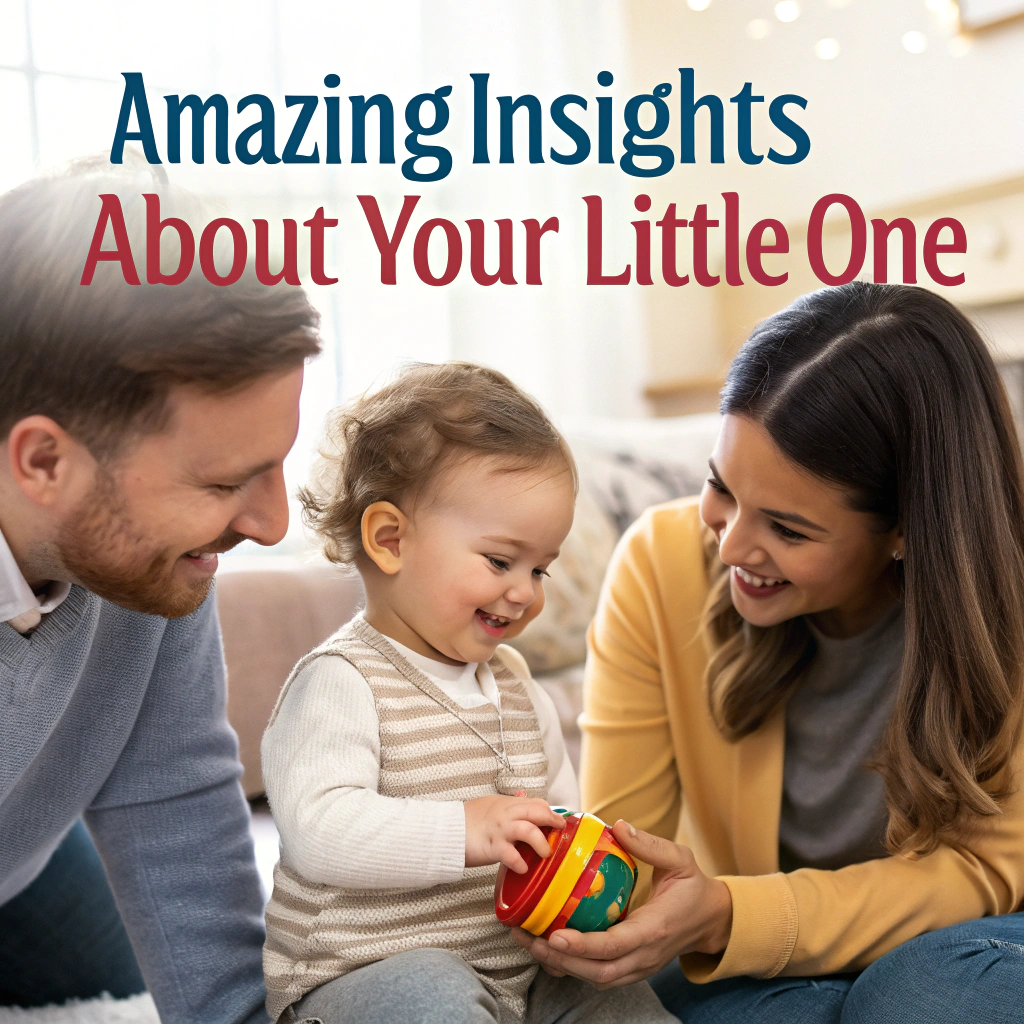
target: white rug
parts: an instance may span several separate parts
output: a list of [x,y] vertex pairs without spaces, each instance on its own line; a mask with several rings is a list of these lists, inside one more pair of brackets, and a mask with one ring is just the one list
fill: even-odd
[[0,1006],[0,1024],[161,1024],[152,1000],[148,993],[117,1001],[105,994],[99,998],[83,1002],[71,1001],[61,1006],[49,1006],[31,1010]]

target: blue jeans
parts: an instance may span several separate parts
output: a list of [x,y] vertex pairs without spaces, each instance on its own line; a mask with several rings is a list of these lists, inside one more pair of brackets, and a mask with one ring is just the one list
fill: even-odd
[[838,975],[815,978],[778,978],[765,980],[742,977],[697,986],[686,980],[676,961],[650,980],[665,1007],[687,1024],[722,1024],[737,1021],[755,1021],[759,1024],[1006,1024],[1020,1024],[1024,1019],[1024,912],[971,921],[919,936],[895,948],[858,975]]
[[82,822],[78,821],[65,838],[39,876],[24,890],[0,908],[0,1005],[30,1007],[94,997],[105,991],[120,999],[143,991],[145,986],[98,855]]

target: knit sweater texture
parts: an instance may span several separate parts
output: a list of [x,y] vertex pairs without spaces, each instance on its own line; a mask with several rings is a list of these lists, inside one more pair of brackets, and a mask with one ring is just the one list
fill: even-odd
[[[344,888],[310,881],[288,865],[284,850],[267,913],[268,935],[264,960],[270,1019],[295,1019],[290,1007],[310,991],[357,968],[414,948],[441,948],[460,953],[498,1000],[503,1024],[524,1018],[528,988],[538,968],[532,958],[512,941],[509,931],[497,921],[492,905],[496,866],[466,868],[458,880],[419,888]],[[500,695],[501,713],[490,703],[463,709],[359,615],[296,667],[278,703],[285,701],[290,683],[312,658],[343,657],[357,668],[372,689],[380,723],[381,755],[378,791],[388,798],[462,802],[499,793],[547,796],[547,762],[536,713],[522,680],[510,670],[501,648],[490,663]]]
[[226,720],[224,663],[213,595],[191,616],[171,621],[122,609],[77,586],[28,636],[0,623],[0,904],[30,885],[78,817],[83,817],[99,851],[145,979],[164,1024],[252,1024],[266,1020],[260,961],[262,900],[239,775],[236,739]]

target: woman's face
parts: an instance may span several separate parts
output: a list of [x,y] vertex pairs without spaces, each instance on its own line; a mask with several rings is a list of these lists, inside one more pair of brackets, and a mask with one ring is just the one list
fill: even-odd
[[897,592],[892,568],[894,551],[902,551],[903,540],[898,530],[883,534],[874,531],[872,516],[850,509],[843,490],[807,472],[786,459],[762,426],[742,415],[727,415],[710,461],[710,473],[701,494],[700,511],[702,519],[718,538],[720,558],[729,566],[732,602],[739,614],[753,625],[767,627],[800,615],[812,616],[817,626],[828,635],[852,635],[868,627],[889,606]]

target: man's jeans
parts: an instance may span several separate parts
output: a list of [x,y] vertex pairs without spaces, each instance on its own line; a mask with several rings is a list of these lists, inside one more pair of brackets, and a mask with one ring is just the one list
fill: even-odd
[[666,1008],[688,1024],[722,1024],[748,1020],[762,1024],[1020,1024],[1024,1019],[1024,912],[966,922],[912,939],[880,958],[860,974],[814,978],[730,979],[698,986],[686,981],[676,961],[650,980]]
[[34,883],[0,908],[0,1005],[36,1006],[94,997],[105,991],[119,998],[142,992],[145,986],[98,855],[81,820],[71,830]]

